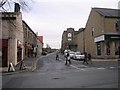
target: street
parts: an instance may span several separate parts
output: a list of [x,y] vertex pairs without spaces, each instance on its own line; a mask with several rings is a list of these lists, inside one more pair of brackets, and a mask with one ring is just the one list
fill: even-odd
[[117,61],[98,61],[94,62],[93,60],[93,64],[82,64],[82,61],[72,60],[71,61],[72,64],[70,65],[65,65],[65,60],[64,56],[60,54],[60,59],[59,61],[55,60],[55,53],[52,53],[45,56],[42,56],[38,61],[36,67],[38,68],[32,72],[28,72],[20,73],[12,75],[6,75],[2,77],[2,83],[3,88],[118,88],[118,65]]

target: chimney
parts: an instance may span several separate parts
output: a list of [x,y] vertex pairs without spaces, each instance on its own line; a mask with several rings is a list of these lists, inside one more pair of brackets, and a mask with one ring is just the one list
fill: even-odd
[[14,13],[15,12],[20,12],[20,7],[19,3],[15,3]]

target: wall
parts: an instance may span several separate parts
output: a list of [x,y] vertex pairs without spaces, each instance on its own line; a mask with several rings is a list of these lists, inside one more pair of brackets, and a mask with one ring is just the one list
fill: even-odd
[[84,31],[80,32],[77,36],[78,37],[77,42],[77,51],[79,51],[83,53],[84,51]]
[[39,56],[40,54],[41,56],[42,52],[43,45],[41,41],[37,40],[37,46],[38,44],[37,52]]
[[[92,53],[90,54],[94,57],[98,56],[96,54],[97,49],[96,48],[96,43],[94,41],[94,37],[99,35],[103,33],[104,33],[104,18],[102,16],[92,9],[88,19],[84,33],[85,37],[85,51],[89,53]],[[93,30],[93,35],[92,36],[92,32]],[[94,32],[93,29],[93,27],[94,28]]]

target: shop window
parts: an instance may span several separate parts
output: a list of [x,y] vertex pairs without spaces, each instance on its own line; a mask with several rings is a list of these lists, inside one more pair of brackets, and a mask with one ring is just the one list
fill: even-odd
[[115,42],[115,55],[119,55],[119,43]]
[[101,47],[100,43],[97,43],[97,55],[101,55]]
[[116,31],[119,31],[120,29],[120,22],[118,21],[115,23]]
[[108,41],[106,44],[106,55],[110,55],[110,43]]

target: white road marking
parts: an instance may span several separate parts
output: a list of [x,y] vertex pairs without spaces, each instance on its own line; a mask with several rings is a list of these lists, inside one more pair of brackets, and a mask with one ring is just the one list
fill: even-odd
[[81,69],[73,65],[69,65],[72,67],[77,69]]
[[87,71],[85,69],[81,69],[83,71]]
[[100,68],[96,68],[99,69],[107,69],[102,67]]
[[110,67],[110,69],[114,69],[116,67]]
[[73,65],[69,65],[72,67],[79,70],[85,71],[87,70],[83,69],[77,67]]

